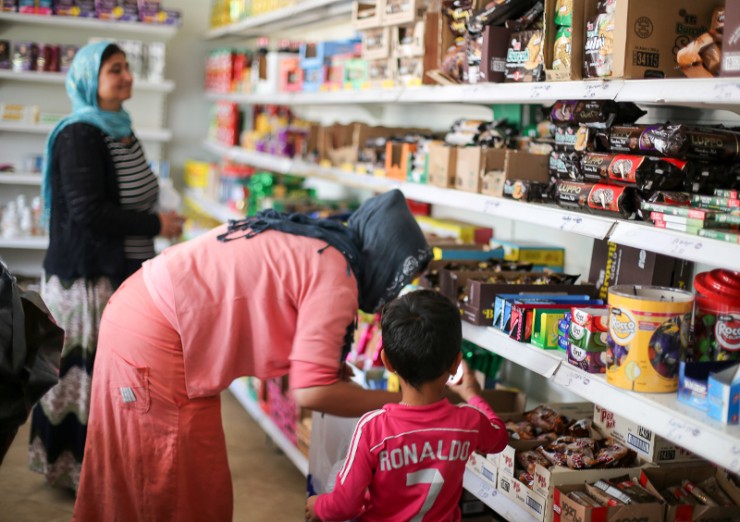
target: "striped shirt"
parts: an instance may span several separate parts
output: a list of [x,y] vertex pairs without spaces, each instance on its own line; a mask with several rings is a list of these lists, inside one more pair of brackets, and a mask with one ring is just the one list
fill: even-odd
[[[123,209],[144,212],[153,213],[159,197],[159,187],[157,178],[148,165],[142,147],[136,136],[132,136],[132,140],[129,144],[125,144],[106,135],[105,140],[116,170],[119,184],[120,204]],[[124,240],[124,250],[126,259],[139,260],[146,260],[155,256],[154,243],[153,237],[143,236],[127,236]]]

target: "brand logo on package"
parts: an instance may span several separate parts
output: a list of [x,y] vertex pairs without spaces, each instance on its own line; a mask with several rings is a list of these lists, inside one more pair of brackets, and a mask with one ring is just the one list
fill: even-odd
[[627,440],[628,445],[645,454],[650,454],[650,443],[647,441],[631,433],[628,433]]
[[646,39],[650,37],[653,33],[654,27],[652,22],[649,17],[641,16],[635,21],[634,28],[635,34],[642,39]]
[[740,350],[740,315],[734,314],[723,314],[718,317],[715,329],[715,336],[721,348],[728,351],[735,351]]
[[584,350],[572,344],[570,345],[571,355],[573,359],[579,362],[586,360],[587,356],[587,352]]
[[609,324],[609,334],[616,343],[626,347],[634,337],[637,331],[637,326],[636,321],[630,312],[623,309],[612,307]]

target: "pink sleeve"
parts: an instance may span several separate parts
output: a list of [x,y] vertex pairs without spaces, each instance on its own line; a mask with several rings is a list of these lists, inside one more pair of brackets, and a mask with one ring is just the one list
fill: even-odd
[[331,384],[338,382],[338,374],[341,364],[341,354],[348,327],[353,324],[358,309],[357,290],[354,278],[351,278],[351,284],[337,285],[321,292],[315,291],[305,297],[299,305],[296,329],[290,358],[291,362],[290,379],[292,389]]
[[468,404],[479,410],[482,414],[480,422],[480,437],[478,450],[483,453],[497,453],[502,451],[508,443],[508,433],[505,423],[496,415],[488,404],[481,397],[476,395],[469,400]]
[[314,508],[316,515],[323,520],[328,521],[353,519],[361,514],[366,502],[366,491],[373,479],[373,459],[367,439],[367,435],[363,436],[363,430],[367,422],[379,412],[376,410],[365,415],[360,420],[355,428],[345,462],[337,475],[332,493],[318,495]]

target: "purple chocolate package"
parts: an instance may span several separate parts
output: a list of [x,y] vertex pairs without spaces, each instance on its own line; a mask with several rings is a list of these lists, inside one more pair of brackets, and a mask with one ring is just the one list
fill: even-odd
[[54,5],[54,14],[61,16],[75,16],[76,10],[76,4],[75,0],[55,0]]
[[11,69],[11,44],[9,40],[0,40],[0,69]]
[[94,4],[95,8],[96,18],[103,20],[114,20],[118,19],[119,13],[118,7],[120,3],[119,0],[95,0]]
[[5,12],[17,12],[18,6],[17,0],[0,0],[0,11]]
[[60,61],[59,59],[60,67],[60,71],[65,73],[69,71],[73,59],[79,47],[72,45],[62,45],[61,48]]
[[138,0],[139,20],[146,23],[158,23],[159,19],[159,13],[161,10],[161,2],[158,0]]
[[120,20],[125,21],[133,21],[131,22],[139,21],[139,13],[138,0],[122,0],[121,5],[122,5],[123,13],[121,16]]

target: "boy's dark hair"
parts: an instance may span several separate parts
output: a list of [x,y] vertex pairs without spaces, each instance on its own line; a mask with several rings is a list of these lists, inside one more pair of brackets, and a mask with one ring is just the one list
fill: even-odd
[[123,54],[125,57],[126,55],[125,51],[115,43],[112,43],[106,47],[101,57],[101,63],[100,61],[101,67],[108,59],[117,54]]
[[383,348],[389,361],[398,375],[417,390],[422,384],[436,379],[449,370],[461,348],[462,335],[460,313],[457,307],[447,298],[437,292],[430,290],[419,290],[403,296],[386,305],[383,310],[381,322]]

